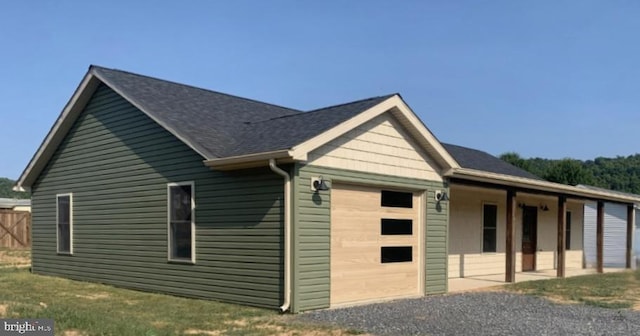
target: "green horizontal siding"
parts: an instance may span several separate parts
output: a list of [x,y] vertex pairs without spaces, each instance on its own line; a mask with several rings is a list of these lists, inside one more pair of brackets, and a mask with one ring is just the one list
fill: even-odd
[[[216,172],[204,166],[200,156],[106,86],[100,86],[33,186],[33,269],[35,273],[61,276],[80,280],[100,282],[129,288],[275,308],[279,306],[283,298],[283,179],[266,168],[229,172]],[[167,262],[167,182],[195,181],[196,261],[194,265]],[[73,256],[56,254],[55,202],[57,193],[73,193]]]
[[311,191],[310,186],[312,177],[321,175],[330,181],[335,181],[418,190],[427,190],[427,228],[425,232],[425,290],[427,294],[443,293],[447,292],[447,257],[448,201],[436,206],[434,193],[436,189],[449,190],[443,182],[430,181],[352,171],[307,165],[297,165],[294,171],[294,244],[293,257],[294,261],[293,302],[292,311],[297,312],[315,309],[328,308],[330,304],[330,223],[331,191],[315,193]]

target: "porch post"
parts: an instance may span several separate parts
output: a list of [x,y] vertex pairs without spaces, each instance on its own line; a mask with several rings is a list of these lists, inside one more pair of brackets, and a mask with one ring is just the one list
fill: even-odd
[[557,277],[561,278],[565,278],[565,270],[566,232],[566,196],[559,196],[558,199],[557,236]]
[[505,248],[506,252],[505,275],[505,282],[515,282],[515,245],[514,232],[515,210],[515,200],[516,192],[512,190],[507,190],[506,215],[506,244]]
[[597,214],[596,237],[596,243],[597,265],[597,273],[603,273],[603,240],[604,218],[604,201],[597,201]]
[[626,248],[626,268],[632,268],[633,256],[633,238],[635,218],[635,210],[633,204],[629,204],[627,207],[627,215]]

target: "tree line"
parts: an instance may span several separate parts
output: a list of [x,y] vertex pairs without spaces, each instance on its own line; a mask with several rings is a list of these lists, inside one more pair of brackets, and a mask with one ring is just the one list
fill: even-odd
[[501,159],[523,169],[548,181],[571,185],[584,184],[624,192],[640,194],[640,154],[611,158],[599,157],[593,160],[584,161],[568,158],[557,160],[538,158],[522,158],[518,153],[510,152],[500,155]]
[[30,198],[30,194],[25,192],[14,192],[12,189],[16,182],[7,178],[0,178],[0,198],[11,198],[26,199]]
[[[571,185],[584,184],[619,191],[640,194],[640,154],[631,155],[626,157],[620,156],[613,158],[599,157],[593,160],[582,161],[568,158],[557,160],[538,158],[524,158],[514,152],[508,152],[498,156],[503,160],[527,171],[548,181]],[[31,198],[29,193],[11,191],[15,181],[7,178],[0,178],[0,198]]]

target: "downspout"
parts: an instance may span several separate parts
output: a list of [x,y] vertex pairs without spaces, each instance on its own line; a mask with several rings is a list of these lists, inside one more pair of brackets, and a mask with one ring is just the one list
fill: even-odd
[[290,249],[291,233],[291,216],[290,212],[291,208],[291,194],[290,190],[291,180],[289,174],[285,171],[276,166],[275,159],[269,159],[269,166],[272,171],[280,175],[284,178],[284,293],[284,302],[280,308],[283,313],[288,310],[290,306],[291,288]]

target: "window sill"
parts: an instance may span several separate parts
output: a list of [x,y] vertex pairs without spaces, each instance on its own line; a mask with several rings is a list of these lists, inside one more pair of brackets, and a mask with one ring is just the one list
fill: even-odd
[[169,258],[168,263],[173,264],[195,264],[195,261],[190,259],[170,259]]
[[57,252],[57,255],[67,256],[71,256],[74,254],[71,252]]

